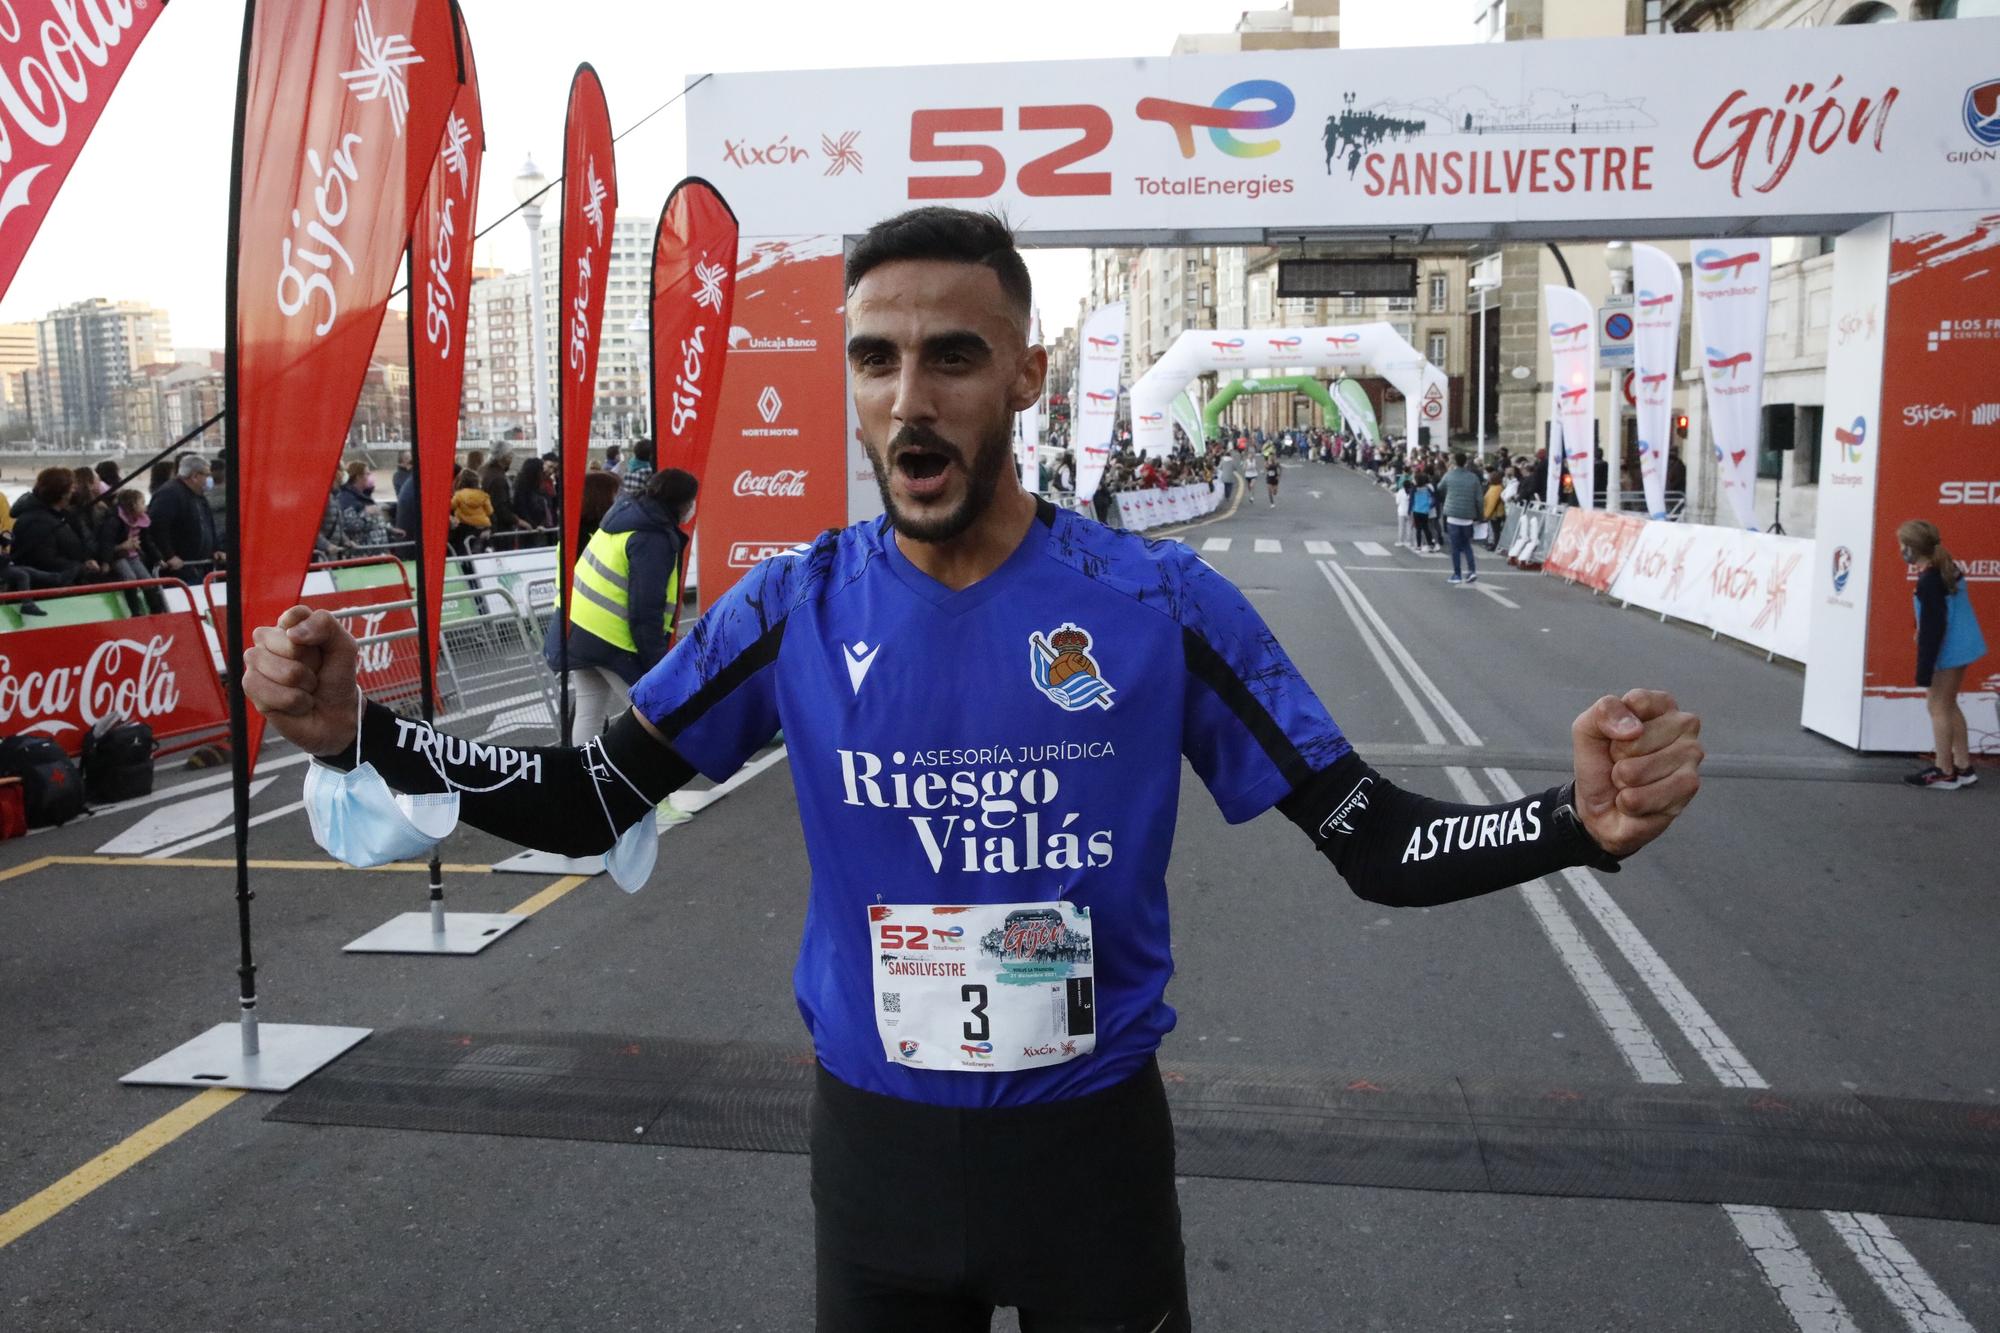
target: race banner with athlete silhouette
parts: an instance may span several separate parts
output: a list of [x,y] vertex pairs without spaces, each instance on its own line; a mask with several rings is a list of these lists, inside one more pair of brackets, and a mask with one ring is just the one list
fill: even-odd
[[1676,378],[1683,282],[1677,261],[1656,247],[1635,243],[1632,247],[1633,277],[1636,288],[1633,336],[1639,471],[1649,518],[1665,518],[1666,458],[1675,445],[1672,430],[1672,401]]
[[1693,246],[1691,297],[1695,352],[1703,366],[1710,427],[1713,436],[1720,489],[1739,525],[1755,532],[1755,491],[1769,298],[1770,246],[1767,240],[1713,240]]
[[71,0],[16,0],[1,7],[10,23],[0,26],[0,67],[8,84],[8,95],[0,98],[0,143],[6,150],[0,165],[0,296],[4,296],[53,201],[139,45],[165,7],[166,0],[150,5],[132,1],[83,5]]
[[1592,393],[1595,382],[1595,313],[1589,300],[1569,286],[1547,285],[1544,290],[1554,377],[1559,440],[1549,451],[1549,472],[1545,494],[1552,504],[1561,496],[1561,477],[1565,469],[1572,475],[1577,502],[1585,509],[1595,508],[1595,489],[1592,422]]
[[723,196],[707,181],[689,176],[669,193],[658,223],[653,252],[650,311],[653,431],[658,469],[681,468],[704,482],[714,436],[735,301],[738,223]]
[[461,18],[458,31],[462,83],[448,116],[410,240],[413,426],[421,524],[423,623],[434,646],[438,642],[451,496],[456,487],[455,466],[464,372],[477,195],[485,143],[479,91],[470,40]]
[[[319,5],[255,4],[246,19],[231,223],[226,375],[233,551],[229,655],[240,655],[242,625],[269,626],[299,595],[327,495],[445,122],[459,88],[450,0],[328,0]],[[246,752],[253,763],[264,719],[253,710],[247,717]]]

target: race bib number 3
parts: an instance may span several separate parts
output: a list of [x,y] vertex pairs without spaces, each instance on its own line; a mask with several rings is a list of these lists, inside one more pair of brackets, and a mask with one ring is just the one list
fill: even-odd
[[980,1072],[1022,1070],[1058,1064],[1092,1052],[1096,1040],[1092,924],[1088,909],[1059,901],[1000,905],[872,905],[868,907],[878,1030],[889,1062],[920,1068]]

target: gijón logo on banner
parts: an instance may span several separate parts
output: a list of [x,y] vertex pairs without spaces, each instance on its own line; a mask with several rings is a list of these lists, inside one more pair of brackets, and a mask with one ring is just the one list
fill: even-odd
[[154,0],[0,0],[0,295],[4,295],[54,199],[138,46],[165,7]]
[[728,352],[735,299],[738,225],[725,200],[705,181],[692,178],[681,181],[669,194],[656,228],[652,259],[650,296],[654,424],[658,467],[683,469],[705,482]]
[[[252,6],[240,98],[237,182],[227,372],[232,388],[227,436],[234,455],[230,487],[238,514],[236,578],[244,575],[240,606],[245,627],[269,624],[297,598],[326,500],[326,484],[345,440],[394,282],[459,83],[449,0],[327,0],[309,9],[269,2]],[[251,712],[247,750],[254,759],[263,719]]]
[[[573,537],[580,519],[596,390],[603,315],[618,204],[614,143],[602,85],[593,68],[585,62],[572,75],[565,125],[564,172],[559,251],[557,314],[560,386],[558,396],[563,538],[564,561],[573,563],[581,552]],[[566,614],[570,583],[567,566],[559,571],[559,588]]]

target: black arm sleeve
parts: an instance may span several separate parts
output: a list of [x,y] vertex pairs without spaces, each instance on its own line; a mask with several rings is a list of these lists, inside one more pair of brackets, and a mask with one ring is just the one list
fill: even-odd
[[1432,906],[1486,894],[1574,865],[1615,872],[1619,864],[1593,842],[1575,815],[1569,784],[1502,805],[1478,806],[1448,803],[1399,789],[1350,752],[1279,801],[1279,809],[1309,835],[1359,898],[1390,906]]
[[1935,670],[1938,655],[1942,647],[1948,624],[1948,604],[1942,577],[1933,569],[1928,569],[1919,577],[1916,588],[1918,610],[1917,657],[1916,685],[1928,689]]
[[[359,752],[392,789],[412,795],[458,791],[461,821],[529,848],[575,857],[606,853],[619,836],[697,772],[628,711],[585,747],[518,747],[469,741],[401,717],[380,704],[368,703],[360,727]],[[320,762],[350,770],[360,761],[354,747]]]

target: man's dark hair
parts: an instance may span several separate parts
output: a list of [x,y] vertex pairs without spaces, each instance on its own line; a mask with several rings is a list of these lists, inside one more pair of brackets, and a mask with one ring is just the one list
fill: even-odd
[[1463,468],[1468,464],[1468,454],[1463,451],[1458,451],[1453,455],[1456,466]]
[[1008,224],[996,214],[939,206],[915,208],[880,222],[866,232],[845,261],[845,288],[850,294],[866,274],[882,264],[902,260],[941,260],[986,266],[997,275],[1001,288],[1024,323],[1032,305],[1031,280]]
[[632,449],[632,457],[648,464],[652,464],[656,457],[656,447],[654,441],[649,437],[641,437],[634,442]]

